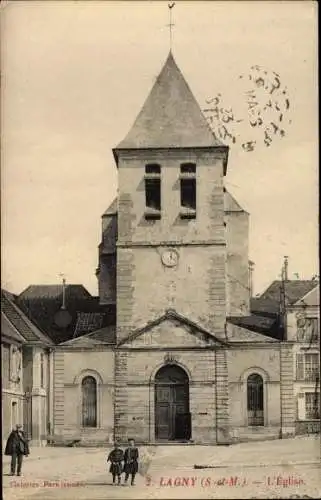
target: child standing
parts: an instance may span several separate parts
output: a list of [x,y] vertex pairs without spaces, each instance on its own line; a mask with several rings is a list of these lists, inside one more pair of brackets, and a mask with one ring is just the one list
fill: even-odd
[[133,439],[129,439],[129,446],[125,451],[124,457],[125,465],[124,463],[125,480],[125,484],[127,484],[128,479],[130,474],[131,476],[131,485],[133,486],[134,484],[135,476],[138,470],[138,459],[139,455],[137,446],[135,448],[135,443]]
[[113,479],[113,485],[115,485],[116,483],[116,475],[118,481],[117,483],[119,486],[121,482],[121,474],[123,470],[122,461],[123,463],[124,457],[124,453],[119,447],[118,443],[114,443],[114,448],[109,454],[107,459],[107,463],[109,460],[111,463],[109,471],[112,475]]

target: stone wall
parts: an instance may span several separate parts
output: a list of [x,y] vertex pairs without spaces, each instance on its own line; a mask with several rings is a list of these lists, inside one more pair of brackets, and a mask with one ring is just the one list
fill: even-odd
[[287,436],[295,435],[295,420],[296,419],[294,390],[293,369],[293,363],[294,359],[293,354],[293,346],[283,342],[280,347],[280,366],[281,364],[280,373],[280,386],[282,430],[282,435]]
[[[54,405],[55,425],[54,434],[60,434],[65,437],[76,436],[85,441],[95,442],[111,442],[113,438],[114,402],[114,354],[110,348],[97,347],[93,349],[60,349],[55,352],[55,398]],[[81,383],[85,376],[91,376],[95,378],[97,386],[97,428],[82,428],[82,400]],[[63,400],[63,408],[61,403]]]
[[227,265],[226,269],[227,301],[227,315],[234,316],[240,316],[249,314],[250,307],[249,306],[250,297],[249,286],[249,266],[248,262],[249,258],[249,214],[241,211],[225,212],[227,247]]
[[[252,435],[267,434],[277,437],[279,433],[281,425],[281,404],[280,381],[280,345],[253,345],[233,346],[228,352],[229,392],[230,400],[230,425],[234,432],[234,437],[239,438],[251,437]],[[262,376],[264,385],[264,427],[248,427],[247,413],[247,378],[251,373],[256,373]]]
[[[117,262],[117,338],[123,338],[129,331],[145,324],[163,314],[167,308],[171,308],[208,328],[218,337],[224,336],[226,296],[225,273],[226,252],[224,222],[223,161],[218,152],[198,151],[157,151],[122,153],[119,162],[118,235]],[[156,163],[161,164],[162,220],[146,221],[144,216],[145,200],[144,174],[146,163]],[[180,163],[187,162],[196,162],[197,192],[196,220],[184,220],[180,218]],[[178,254],[178,264],[170,269],[162,264],[161,256],[165,248],[174,248]]]
[[192,440],[197,443],[215,443],[217,438],[216,419],[216,383],[220,389],[218,396],[220,404],[224,408],[224,412],[219,414],[220,426],[225,427],[228,409],[224,404],[226,399],[222,392],[226,389],[224,371],[224,355],[219,363],[222,367],[218,373],[218,381],[215,372],[215,350],[196,348],[190,351],[177,349],[173,351],[164,349],[159,350],[131,349],[124,349],[116,352],[116,397],[115,432],[118,439],[124,441],[129,437],[133,437],[140,442],[155,442],[155,406],[154,379],[158,369],[164,365],[166,355],[172,356],[176,364],[185,370],[189,378],[189,387],[190,409],[192,421]]

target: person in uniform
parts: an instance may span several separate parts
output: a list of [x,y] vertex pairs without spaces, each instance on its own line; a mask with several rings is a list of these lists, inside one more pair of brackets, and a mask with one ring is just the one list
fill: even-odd
[[120,485],[121,481],[121,474],[123,471],[123,465],[122,463],[124,459],[124,454],[122,450],[119,448],[118,442],[114,444],[114,448],[109,454],[107,459],[107,463],[109,460],[111,463],[109,471],[112,475],[113,479],[113,483],[115,486],[116,482],[116,477],[117,475],[118,483],[116,484]]
[[133,486],[134,484],[135,476],[138,470],[138,461],[139,455],[137,446],[136,448],[134,439],[129,439],[129,447],[125,450],[124,459],[125,484],[127,484],[129,476],[130,474],[131,476],[131,485]]
[[29,451],[29,446],[21,425],[17,424],[15,429],[11,432],[9,436],[6,444],[5,453],[6,456],[11,456],[11,470],[10,475],[15,475],[17,469],[17,476],[21,475],[22,464],[23,460],[23,456],[28,456],[30,452]]

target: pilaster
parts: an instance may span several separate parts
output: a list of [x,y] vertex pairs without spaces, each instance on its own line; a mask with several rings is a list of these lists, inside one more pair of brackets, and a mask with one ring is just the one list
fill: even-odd
[[216,372],[216,434],[217,444],[226,444],[230,442],[229,421],[229,400],[228,377],[227,354],[225,349],[220,349],[215,352]]
[[293,346],[286,343],[280,343],[280,382],[281,426],[282,437],[290,436],[295,434],[295,404],[294,391],[293,368]]
[[128,393],[127,382],[128,378],[127,371],[127,353],[123,351],[119,351],[115,350],[115,379],[114,402],[114,432],[115,440],[122,442],[126,441],[128,437],[127,435],[128,423]]
[[54,433],[58,434],[62,433],[64,425],[64,352],[57,349],[54,353]]

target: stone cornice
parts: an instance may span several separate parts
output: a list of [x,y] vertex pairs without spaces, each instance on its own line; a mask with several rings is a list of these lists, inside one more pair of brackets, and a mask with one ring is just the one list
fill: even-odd
[[250,342],[242,341],[238,342],[230,342],[230,350],[234,349],[240,351],[248,349],[246,348],[255,349],[267,349],[271,348],[279,350],[280,346],[280,342],[258,342],[252,341]]
[[82,346],[71,346],[57,345],[54,350],[56,351],[63,352],[76,352],[91,351],[96,352],[107,351],[113,352],[114,350],[114,346],[106,345],[102,345]]
[[226,246],[226,240],[193,240],[191,241],[160,241],[156,242],[151,241],[145,242],[147,241],[118,241],[116,245],[118,247],[160,247],[160,246],[164,247],[187,246]]
[[212,352],[217,350],[228,349],[229,347],[225,345],[222,346],[218,345],[207,345],[203,347],[199,346],[195,347],[191,347],[177,346],[178,347],[170,346],[161,346],[145,345],[147,346],[132,347],[126,346],[122,346],[115,348],[115,353],[120,351],[124,352],[141,351],[143,352],[148,351],[166,352],[173,351],[181,351],[186,352],[190,351],[195,352]]

